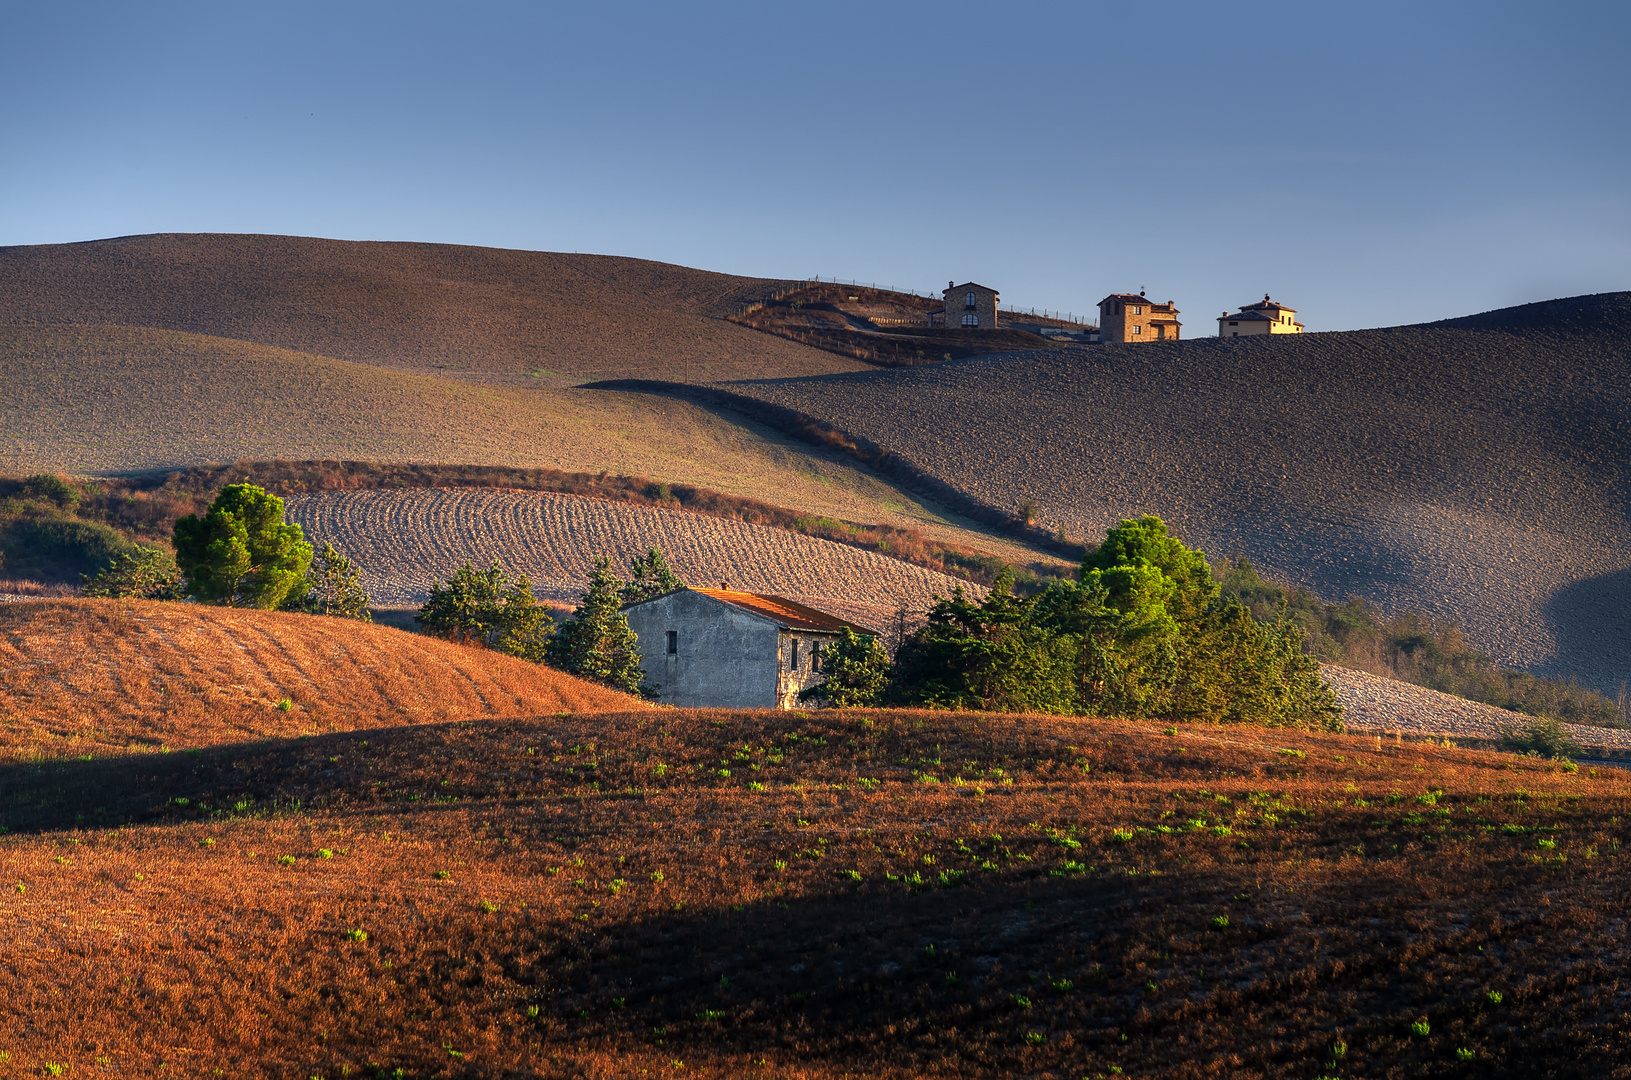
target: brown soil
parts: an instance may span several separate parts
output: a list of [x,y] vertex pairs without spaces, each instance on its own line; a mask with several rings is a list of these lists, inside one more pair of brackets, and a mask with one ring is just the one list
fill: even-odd
[[795,381],[733,384],[746,409],[784,407],[837,429],[879,467],[947,504],[1001,518],[1028,498],[1040,506],[1042,526],[1094,541],[1116,520],[1152,512],[1165,518],[1177,535],[1217,556],[1244,554],[1269,574],[1334,599],[1353,592],[1384,605],[1461,621],[1473,643],[1503,662],[1613,690],[1631,664],[1631,514],[1631,294],[1609,294],[1477,317],[1477,328],[1453,325],[1253,339],[1078,347]]
[[901,712],[791,714],[648,710],[629,713],[423,725],[206,747],[199,753],[42,762],[0,770],[0,929],[8,943],[0,995],[0,1046],[21,1076],[64,1065],[70,1075],[503,1077],[742,1076],[1549,1076],[1622,1075],[1631,1033],[1618,991],[1629,951],[1622,924],[1631,781],[1621,770],[1567,772],[1532,760],[1351,737],[1010,717]]
[[525,378],[547,384],[623,376],[662,377],[688,381],[815,374],[859,369],[863,365],[726,322],[722,317],[783,284],[628,258],[411,243],[378,243],[257,235],[169,234],[125,237],[88,243],[0,248],[0,324],[119,324],[218,336],[393,368]]
[[460,718],[630,709],[636,703],[628,696],[524,661],[397,630],[331,618],[144,601],[40,600],[0,604],[0,714],[9,753],[20,758],[102,756]]

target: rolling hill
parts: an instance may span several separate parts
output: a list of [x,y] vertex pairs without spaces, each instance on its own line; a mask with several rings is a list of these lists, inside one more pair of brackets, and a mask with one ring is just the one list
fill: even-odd
[[6,745],[14,758],[104,756],[459,719],[641,708],[639,702],[622,694],[525,661],[389,628],[330,618],[145,601],[44,600],[0,604],[0,711]]
[[991,513],[1011,514],[1027,498],[1039,505],[1044,526],[1092,540],[1117,519],[1152,512],[1215,557],[1243,554],[1269,573],[1332,598],[1350,594],[1463,622],[1473,642],[1505,662],[1613,690],[1631,668],[1631,296],[1618,293],[1525,306],[1436,325],[1287,337],[1079,347],[821,377],[731,383],[715,398],[762,417],[809,418],[843,433],[908,486]]
[[417,243],[381,243],[260,235],[174,234],[123,237],[86,243],[0,247],[0,325],[111,324],[224,337],[365,364],[553,385],[622,375],[695,381],[856,371],[865,365],[727,322],[722,317],[773,290],[781,282],[713,273],[639,259]]

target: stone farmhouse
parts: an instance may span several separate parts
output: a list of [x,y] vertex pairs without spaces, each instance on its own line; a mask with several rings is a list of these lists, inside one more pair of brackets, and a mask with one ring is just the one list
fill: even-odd
[[1301,334],[1305,325],[1294,320],[1295,310],[1272,301],[1266,293],[1262,302],[1244,306],[1235,314],[1224,312],[1219,319],[1219,337],[1227,337],[1281,334]]
[[970,282],[959,285],[948,281],[948,288],[943,291],[944,309],[930,313],[930,325],[971,329],[998,329],[999,294],[997,290]]
[[1130,342],[1175,341],[1180,339],[1181,324],[1177,318],[1179,313],[1173,302],[1153,303],[1141,294],[1112,294],[1099,302],[1100,320],[1099,340],[1103,342]]
[[752,708],[797,708],[799,691],[822,680],[822,654],[846,628],[871,636],[872,631],[787,599],[723,588],[713,589],[684,588],[625,606],[623,612],[637,637],[647,682],[659,683],[659,701],[679,707]]

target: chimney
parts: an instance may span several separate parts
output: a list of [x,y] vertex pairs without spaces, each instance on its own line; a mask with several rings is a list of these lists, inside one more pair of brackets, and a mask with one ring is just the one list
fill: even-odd
[[954,288],[955,286],[954,281],[948,281],[948,289]]
[[720,586],[721,590],[726,591],[730,591],[730,583],[727,581],[722,581]]

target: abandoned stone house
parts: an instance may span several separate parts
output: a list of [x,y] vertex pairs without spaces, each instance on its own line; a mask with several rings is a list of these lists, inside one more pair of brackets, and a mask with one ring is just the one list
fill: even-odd
[[846,627],[866,635],[873,632],[833,616],[780,597],[722,589],[685,588],[626,606],[623,611],[638,640],[646,681],[659,684],[658,700],[679,707],[756,708],[795,708],[800,691],[822,679],[822,654]]
[[1173,302],[1153,303],[1141,294],[1112,294],[1099,302],[1100,320],[1099,340],[1106,343],[1124,342],[1175,341],[1180,339],[1181,324],[1177,318],[1179,313]]
[[960,285],[948,281],[948,288],[943,291],[944,306],[941,310],[930,313],[930,326],[960,327],[966,329],[998,329],[998,309],[1000,300],[999,291],[971,282]]
[[1301,334],[1305,325],[1295,321],[1295,310],[1271,300],[1267,293],[1262,302],[1244,306],[1235,315],[1226,311],[1219,319],[1219,337],[1230,337],[1281,334]]

